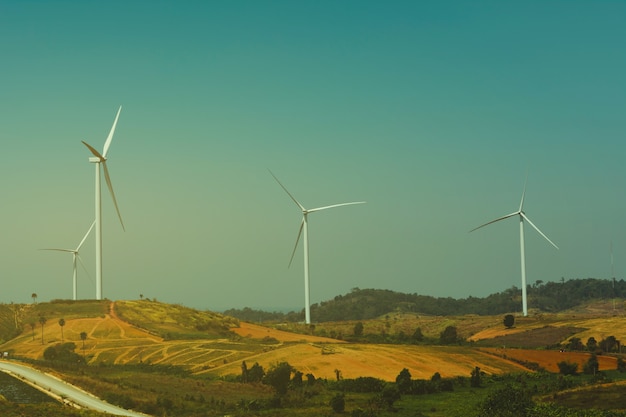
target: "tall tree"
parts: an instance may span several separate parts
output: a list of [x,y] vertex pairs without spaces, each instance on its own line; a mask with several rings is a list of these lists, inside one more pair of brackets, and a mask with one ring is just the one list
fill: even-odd
[[44,326],[47,321],[46,317],[42,315],[39,318],[39,323],[41,324],[42,332],[41,336],[42,346],[44,343]]
[[62,319],[59,319],[58,323],[61,328],[62,338],[62,343],[64,340],[64,334],[63,330],[66,323],[64,319],[65,318],[60,318]]
[[32,300],[33,298],[33,303],[36,304],[37,295],[36,293],[32,293],[31,296]]
[[85,341],[87,337],[87,333],[83,331],[83,332],[80,333],[80,337],[82,341],[83,358],[85,355]]

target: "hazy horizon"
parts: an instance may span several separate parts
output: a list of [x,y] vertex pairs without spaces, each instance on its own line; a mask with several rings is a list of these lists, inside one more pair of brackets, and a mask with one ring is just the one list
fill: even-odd
[[[287,267],[303,214],[268,173],[269,168],[304,207],[310,208],[352,201],[368,203],[309,214],[311,304],[360,288],[376,288],[441,297],[481,297],[520,285],[519,222],[512,218],[469,233],[474,227],[517,210],[527,177],[524,212],[559,247],[558,251],[526,224],[527,283],[586,278],[624,278],[626,267],[626,185],[623,165],[626,152],[626,2],[503,2],[321,1],[309,5],[285,1],[250,2],[22,2],[10,0],[0,4],[0,46],[3,62],[0,138],[4,146],[0,156],[0,275],[2,282],[0,302],[29,303],[33,291],[41,302],[72,297],[72,255],[37,250],[50,247],[75,248],[94,219],[94,168],[82,139],[101,151],[119,105],[123,108],[108,155],[108,166],[126,231],[122,230],[103,179],[103,297],[115,300],[145,297],[213,311],[265,305],[304,307],[302,241],[291,268]],[[93,233],[80,251],[90,276],[78,269],[78,298],[95,298],[94,243]]]

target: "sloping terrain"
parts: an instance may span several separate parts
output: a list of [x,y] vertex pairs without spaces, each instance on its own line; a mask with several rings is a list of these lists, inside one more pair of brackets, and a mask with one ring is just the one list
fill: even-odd
[[[433,338],[447,326],[457,326],[459,336],[471,335],[470,339],[495,347],[490,349],[464,346],[427,346],[349,343],[336,339],[297,333],[237,321],[214,313],[197,311],[179,306],[146,301],[113,303],[62,303],[29,307],[32,311],[45,312],[47,320],[25,328],[19,336],[0,346],[12,356],[42,360],[46,347],[63,342],[73,342],[76,346],[76,352],[84,356],[89,363],[132,364],[142,363],[181,366],[197,374],[239,375],[243,360],[250,366],[257,362],[266,369],[284,360],[303,373],[310,373],[319,378],[335,379],[338,370],[344,378],[369,376],[392,381],[403,368],[408,368],[414,378],[427,379],[437,372],[445,377],[466,376],[476,367],[489,374],[494,374],[526,370],[519,362],[534,362],[553,372],[559,360],[585,361],[588,356],[542,350],[497,350],[512,344],[501,342],[503,337],[516,337],[519,344],[542,346],[564,343],[574,335],[584,340],[592,334],[598,341],[609,335],[619,335],[626,332],[626,324],[621,317],[594,317],[575,315],[542,315],[516,318],[515,328],[505,329],[501,317],[464,316],[460,317],[422,317],[412,314],[388,315],[380,319],[363,322],[365,332],[411,332],[417,327],[423,328],[426,334]],[[317,325],[315,333],[353,332],[355,321]],[[615,359],[601,358],[600,369],[615,369]],[[299,331],[312,331],[313,327],[299,326]],[[24,312],[31,324],[36,316]],[[64,318],[65,325],[60,327],[59,318]],[[81,332],[87,337],[82,341]]]

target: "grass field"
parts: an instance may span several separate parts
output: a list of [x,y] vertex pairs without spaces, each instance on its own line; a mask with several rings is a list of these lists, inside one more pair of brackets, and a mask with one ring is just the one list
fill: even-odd
[[[343,379],[354,379],[365,376],[393,382],[403,368],[407,368],[413,379],[429,380],[436,372],[444,378],[467,377],[477,366],[488,377],[532,372],[521,364],[534,364],[551,372],[558,372],[558,362],[577,362],[580,371],[590,355],[579,352],[563,352],[545,347],[563,345],[572,337],[602,339],[610,335],[624,340],[626,324],[621,316],[576,313],[516,317],[515,328],[505,329],[500,316],[426,317],[410,314],[392,314],[363,322],[364,333],[377,335],[412,334],[418,326],[432,342],[448,325],[457,327],[459,336],[471,341],[450,346],[366,343],[344,341],[354,330],[355,322],[322,323],[311,326],[300,324],[284,324],[268,327],[243,322],[211,312],[204,312],[147,300],[136,301],[60,302],[3,307],[0,319],[10,331],[11,321],[21,322],[23,329],[19,335],[0,346],[12,356],[40,360],[47,347],[62,342],[74,342],[77,353],[85,357],[97,378],[82,371],[63,376],[90,391],[112,395],[111,401],[140,399],[147,404],[157,404],[167,398],[184,407],[212,408],[219,415],[229,414],[234,409],[246,410],[248,402],[272,400],[273,392],[267,385],[229,383],[241,374],[242,361],[246,361],[248,368],[258,362],[266,371],[276,363],[287,362],[298,371],[329,381],[335,381],[338,371]],[[393,414],[399,417],[421,415],[430,417],[475,416],[467,410],[474,410],[490,391],[489,386],[476,390],[465,384],[456,388],[454,393],[442,392],[425,396],[403,396]],[[565,391],[554,397],[564,404],[578,404],[597,396],[616,408],[620,407],[619,393],[625,386],[617,384]],[[305,398],[291,397],[282,409],[259,411],[257,415],[286,416],[318,416],[320,409],[327,409],[332,391],[321,390],[306,399],[307,407],[297,411],[289,406],[289,401],[302,402]],[[369,395],[352,393],[346,397],[347,408],[365,407],[371,399]],[[600,371],[614,372],[617,362],[616,355],[599,355]],[[43,325],[37,319],[43,315],[47,319]],[[59,323],[60,317],[66,321],[62,328]],[[87,336],[83,343],[80,335],[84,332]],[[324,337],[332,333],[336,338]]]

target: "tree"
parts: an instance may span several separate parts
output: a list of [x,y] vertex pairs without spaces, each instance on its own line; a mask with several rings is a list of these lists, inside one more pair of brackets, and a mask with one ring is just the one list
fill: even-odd
[[356,337],[362,336],[364,328],[364,326],[362,322],[357,322],[359,323],[356,323],[353,330],[354,334],[354,336],[358,336]]
[[581,339],[577,337],[572,337],[569,341],[568,345],[567,345],[570,350],[582,351],[583,350],[585,346],[583,344]]
[[417,327],[413,334],[411,338],[413,342],[414,343],[418,343],[423,341],[424,340],[424,336],[420,327]]
[[597,343],[596,339],[592,336],[588,338],[586,345],[588,351],[593,352],[597,349]]
[[291,373],[293,369],[289,363],[285,362],[280,362],[269,369],[266,374],[263,381],[264,383],[273,387],[276,391],[278,395],[285,395],[287,392],[289,381],[290,381]]
[[262,381],[265,375],[265,372],[262,366],[257,363],[259,362],[255,362],[253,366],[247,371],[247,378],[248,382],[253,383]]
[[617,370],[622,373],[625,372],[626,372],[626,362],[622,357],[618,357],[617,362]]
[[504,326],[508,329],[513,327],[515,322],[515,318],[514,315],[510,314],[508,314],[504,316],[503,322]]
[[42,330],[41,341],[42,339],[42,346],[44,343],[44,326],[47,321],[46,317],[42,315],[39,317],[39,323],[41,324]]
[[481,373],[480,369],[477,365],[471,372],[470,383],[471,387],[480,387],[481,385]]
[[85,355],[85,341],[87,338],[87,333],[85,332],[81,332],[80,335],[80,337],[82,341],[83,358]]
[[36,322],[32,321],[31,323],[30,321],[30,324],[32,332],[32,339],[34,342],[35,338],[35,334],[34,330],[36,326]]
[[609,336],[606,338],[601,340],[598,346],[599,346],[601,350],[608,353],[612,352],[616,350],[619,351],[619,347],[620,343],[614,336]]
[[60,318],[62,319],[59,319],[58,323],[61,328],[62,338],[62,343],[64,340],[64,334],[63,329],[66,323],[65,322],[64,318]]
[[577,374],[578,364],[564,361],[556,363],[559,369],[559,372],[564,375],[575,375]]
[[407,368],[403,368],[396,378],[396,384],[401,394],[405,394],[410,392],[412,385],[411,375],[409,370]]
[[458,339],[457,332],[457,330],[455,326],[447,326],[444,331],[440,334],[440,342],[443,344],[452,344],[457,343]]
[[586,374],[596,375],[596,374],[599,370],[599,365],[597,357],[598,356],[594,353],[593,352],[587,361],[583,366],[583,372]]
[[31,296],[32,300],[33,298],[33,303],[36,304],[37,295],[36,293],[32,293]]

